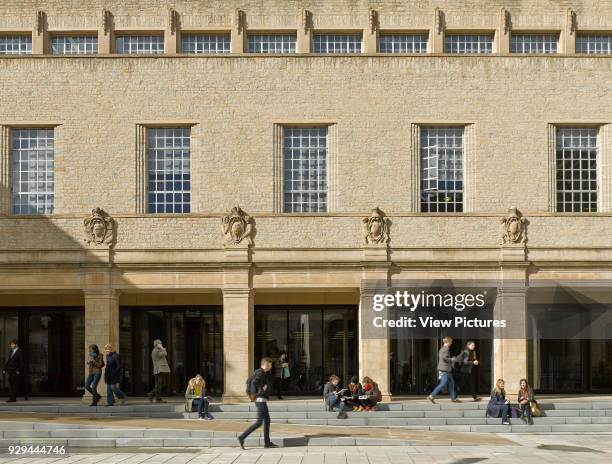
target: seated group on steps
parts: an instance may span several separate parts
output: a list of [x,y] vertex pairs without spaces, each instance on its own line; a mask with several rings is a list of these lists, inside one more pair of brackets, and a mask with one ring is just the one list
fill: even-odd
[[520,388],[517,397],[518,407],[513,407],[509,399],[506,398],[505,383],[503,379],[498,379],[495,386],[491,394],[487,409],[487,416],[494,417],[501,417],[503,425],[510,425],[510,417],[519,418],[533,426],[533,417],[541,414],[532,389],[525,378],[520,380]]
[[376,404],[382,400],[382,395],[377,383],[373,381],[370,377],[365,376],[360,384],[357,377],[352,377],[350,382],[347,388],[341,388],[340,383],[340,378],[336,375],[332,375],[324,386],[323,393],[324,401],[328,410],[333,411],[337,406],[338,410],[338,419],[343,419],[347,418],[346,409],[351,407],[353,411],[376,411]]

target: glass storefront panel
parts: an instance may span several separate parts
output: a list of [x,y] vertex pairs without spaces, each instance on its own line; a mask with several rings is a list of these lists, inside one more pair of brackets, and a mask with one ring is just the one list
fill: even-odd
[[[390,364],[391,390],[394,395],[428,395],[437,384],[437,366],[440,341],[432,339],[391,339],[391,345]],[[480,364],[474,367],[472,373],[475,378],[479,393],[489,393],[491,389],[492,363],[492,340],[474,340],[476,344],[476,354]],[[451,355],[455,356],[463,350],[468,340],[453,340],[451,348]],[[469,392],[460,392],[461,396]]]
[[[82,308],[9,308],[0,310],[0,362],[4,365],[8,351],[8,345],[11,339],[17,338],[24,355],[24,373],[20,390],[21,394],[25,391],[30,395],[78,395],[83,393],[85,371],[84,350],[84,312]],[[3,390],[8,388],[6,376],[3,376],[1,386]]]
[[[0,311],[0,366],[5,366],[9,352],[9,344],[12,339],[19,339],[19,329],[17,312],[11,311]],[[8,395],[8,376],[4,375],[0,377],[0,390],[2,395],[4,396]]]
[[[535,389],[540,392],[551,393],[607,393],[612,391],[612,323],[607,305],[591,305],[578,302],[569,303],[563,302],[550,304],[533,304],[528,306],[529,323],[532,330],[532,336],[528,341],[528,368],[529,376]],[[559,329],[565,329],[567,333],[559,332],[559,338],[550,338],[550,328],[553,324]],[[575,336],[574,331],[577,327],[583,331],[580,337]],[[562,295],[567,299],[567,291]]]
[[258,367],[260,358],[267,356],[276,360],[284,350],[288,353],[291,376],[288,385],[288,394],[320,394],[328,377],[332,374],[338,375],[344,380],[348,381],[352,375],[358,375],[357,316],[356,306],[331,306],[321,307],[306,306],[278,307],[262,306],[255,308],[255,320],[256,332],[254,364]]
[[154,387],[154,381],[151,354],[154,339],[161,339],[168,352],[168,361],[171,371],[164,395],[183,395],[189,379],[199,373],[206,379],[209,395],[220,396],[223,390],[222,312],[220,308],[193,306],[186,307],[122,307],[120,313],[120,353],[124,366],[124,386],[127,392],[133,395],[144,395]]

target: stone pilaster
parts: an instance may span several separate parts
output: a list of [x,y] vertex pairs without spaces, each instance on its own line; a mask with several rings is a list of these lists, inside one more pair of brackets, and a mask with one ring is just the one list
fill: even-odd
[[48,44],[47,21],[46,13],[42,10],[37,10],[35,18],[35,25],[33,30],[32,39],[32,54],[44,54],[48,52]]
[[574,54],[576,50],[576,42],[577,20],[577,16],[575,11],[568,7],[566,14],[566,18],[565,27],[562,33],[561,42],[561,46],[559,52],[567,54]]
[[10,171],[11,167],[10,160],[10,128],[6,126],[0,125],[0,215],[9,215],[10,213],[12,200],[11,195],[11,187],[10,183],[11,179]]
[[247,244],[225,247],[226,260],[224,277],[223,298],[223,340],[224,362],[224,402],[243,402],[248,401],[245,392],[245,381],[254,369],[253,357],[254,353],[254,293],[251,287],[250,266],[250,250]]
[[296,53],[311,53],[312,37],[312,12],[306,9],[302,9],[298,17]]
[[443,53],[444,51],[445,22],[444,12],[439,8],[435,8],[434,12],[432,32],[430,35],[430,49],[431,53]]
[[[390,344],[389,337],[373,339],[366,339],[360,336],[359,341],[359,376],[360,380],[365,376],[369,376],[379,385],[384,401],[389,401],[391,397],[390,386]],[[363,279],[365,283],[361,289],[359,315],[359,327],[362,327],[364,312],[371,308],[371,299],[374,293],[381,291],[380,282],[388,283],[388,272],[390,266],[387,243],[364,245],[363,254]],[[366,284],[370,283],[378,284],[371,288]]]
[[179,23],[179,15],[177,11],[173,8],[169,8],[167,12],[167,18],[165,31],[164,35],[165,49],[165,54],[176,54],[180,50],[179,43],[180,32]]
[[107,9],[103,9],[100,14],[100,22],[98,34],[98,54],[109,54],[113,52],[113,40],[114,32],[113,16],[111,12]]
[[[101,289],[87,289],[84,294],[85,306],[85,341],[84,352],[85,350],[84,362],[87,362],[88,354],[88,346],[91,344],[97,344],[101,352],[103,352],[105,344],[110,343],[118,353],[119,351],[119,298],[118,293],[109,288]],[[102,398],[99,404],[106,404],[106,385],[103,380],[103,374],[98,386],[98,391]],[[91,395],[86,391],[83,397],[83,402],[91,402]],[[87,375],[87,368],[84,373]]]
[[511,16],[509,11],[502,7],[499,14],[499,25],[497,33],[497,53],[502,54],[506,54],[510,53],[510,45],[511,23]]
[[363,35],[363,52],[372,54],[377,52],[378,46],[378,31],[379,27],[378,18],[378,11],[372,8],[370,8],[368,12],[368,27],[364,30]]
[[231,36],[231,53],[245,53],[246,33],[246,15],[244,11],[236,8],[234,12],[234,16],[232,25]]

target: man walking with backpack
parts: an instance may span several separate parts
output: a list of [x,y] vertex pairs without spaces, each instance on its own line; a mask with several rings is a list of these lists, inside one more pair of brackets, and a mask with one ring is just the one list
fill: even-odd
[[244,442],[249,435],[263,424],[264,428],[264,448],[275,448],[279,447],[270,441],[270,417],[267,404],[270,392],[272,391],[274,383],[274,379],[271,373],[273,362],[271,358],[264,357],[261,361],[261,367],[254,372],[247,380],[246,385],[246,392],[250,399],[255,402],[257,413],[257,420],[242,433],[237,439],[241,448],[244,449]]

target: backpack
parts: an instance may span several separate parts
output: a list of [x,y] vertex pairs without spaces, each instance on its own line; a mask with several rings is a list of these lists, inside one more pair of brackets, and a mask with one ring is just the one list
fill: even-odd
[[247,378],[245,391],[247,396],[251,401],[255,401],[256,399],[256,392],[253,392],[252,384],[255,377],[257,373],[257,369]]

